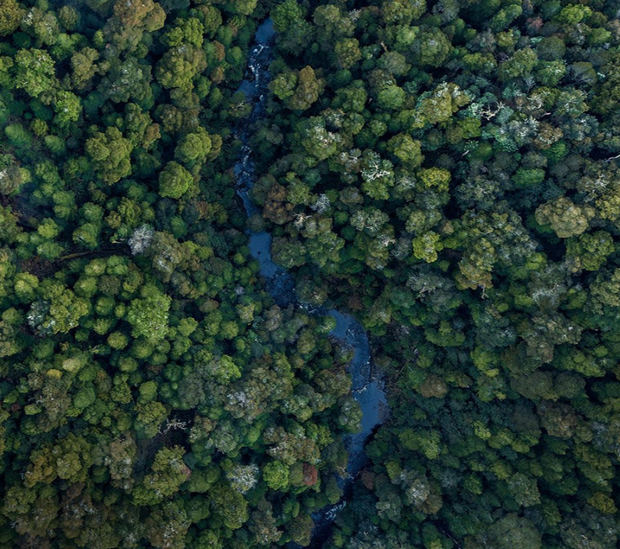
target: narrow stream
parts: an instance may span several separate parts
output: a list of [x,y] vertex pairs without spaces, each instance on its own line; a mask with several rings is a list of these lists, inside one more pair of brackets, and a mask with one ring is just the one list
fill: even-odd
[[[329,534],[330,526],[339,510],[346,505],[347,493],[353,478],[361,469],[367,460],[364,450],[365,443],[375,427],[384,421],[388,408],[382,381],[373,375],[368,336],[359,322],[351,315],[332,309],[310,309],[311,314],[328,314],[336,320],[336,326],[329,334],[348,345],[355,351],[348,370],[352,378],[352,393],[363,413],[360,432],[347,436],[345,443],[349,454],[347,469],[348,477],[341,482],[344,495],[340,502],[322,509],[313,514],[315,529],[311,546],[320,547]],[[234,167],[237,185],[237,193],[242,200],[248,217],[260,212],[249,196],[256,177],[256,173],[249,142],[251,125],[264,115],[264,100],[267,94],[270,77],[268,67],[273,57],[272,44],[275,35],[272,20],[268,19],[257,28],[254,44],[250,52],[248,64],[248,77],[239,87],[254,104],[249,120],[237,134],[243,144],[241,157]],[[259,262],[261,274],[265,279],[268,290],[279,306],[295,305],[309,311],[308,307],[299,302],[294,289],[294,280],[290,273],[273,262],[271,255],[271,235],[266,232],[248,232],[251,255]]]

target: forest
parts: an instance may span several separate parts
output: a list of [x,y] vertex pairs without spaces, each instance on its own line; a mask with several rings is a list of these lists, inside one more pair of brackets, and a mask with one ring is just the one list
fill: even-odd
[[[620,9],[618,0],[0,0],[0,549],[233,549],[314,547],[328,549],[615,549],[620,543]],[[362,326],[369,344],[373,379],[386,392],[381,421],[363,441],[362,465],[351,474],[352,436],[360,432],[365,414],[351,376],[356,350],[336,335],[336,319],[328,310],[350,315]],[[272,289],[250,244],[255,234],[269,235],[269,256],[291,279],[296,301],[282,302]],[[267,84],[252,96],[244,85],[256,78],[257,28],[272,24]],[[250,209],[240,195],[239,159],[251,152]]]

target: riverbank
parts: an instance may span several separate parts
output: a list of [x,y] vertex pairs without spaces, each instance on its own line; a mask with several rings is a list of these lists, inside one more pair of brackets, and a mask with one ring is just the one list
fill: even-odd
[[[312,310],[310,314],[332,316],[337,323],[330,335],[353,349],[353,357],[348,369],[352,379],[352,394],[362,410],[361,430],[349,436],[345,442],[348,452],[347,477],[340,482],[344,497],[337,504],[329,506],[313,514],[315,525],[312,547],[320,547],[323,541],[329,534],[329,528],[338,513],[346,504],[349,485],[367,461],[364,449],[365,443],[376,427],[385,421],[388,407],[383,384],[373,373],[368,336],[359,322],[352,316],[334,309],[321,308]],[[237,182],[237,192],[243,203],[248,218],[259,211],[250,198],[250,193],[257,176],[249,143],[249,126],[258,120],[264,114],[264,101],[267,94],[270,77],[268,67],[273,57],[272,43],[275,37],[272,21],[268,19],[259,26],[255,36],[255,42],[250,51],[248,66],[248,71],[252,78],[243,81],[240,88],[254,104],[249,121],[238,134],[242,144],[242,154],[234,170]],[[261,275],[264,279],[268,290],[280,307],[292,305],[303,307],[296,296],[293,276],[273,261],[271,254],[271,237],[270,233],[248,231],[250,254],[258,261]]]

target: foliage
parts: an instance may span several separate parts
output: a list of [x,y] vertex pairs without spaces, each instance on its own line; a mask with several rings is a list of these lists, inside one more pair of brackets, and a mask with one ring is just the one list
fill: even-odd
[[[608,2],[439,1],[297,2],[286,0],[272,10],[278,31],[268,116],[257,132],[276,125],[282,134],[271,150],[262,149],[256,161],[261,175],[255,194],[267,231],[274,233],[272,250],[275,261],[293,273],[300,298],[354,312],[371,335],[374,363],[385,377],[391,416],[366,445],[369,459],[324,546],[329,547],[614,547],[617,543],[617,487],[612,477],[619,458],[607,441],[618,420],[612,397],[618,386],[617,304],[618,238],[618,99],[617,58],[620,51],[618,15]],[[308,66],[325,83],[318,100],[297,111],[286,104],[296,91],[298,73]],[[609,523],[609,536],[598,529]]]
[[[87,0],[83,1],[0,0],[0,547],[135,547],[231,549],[319,544],[331,548],[615,548],[618,544],[618,481],[620,317],[620,20],[612,0]],[[354,375],[356,355],[333,336],[331,309],[355,315],[370,336],[371,374],[386,387],[389,413],[367,440],[347,439],[366,419],[354,400],[369,394]],[[270,233],[272,258],[291,275],[298,301],[286,304],[253,257],[254,238]],[[276,32],[272,49],[253,48],[258,24],[270,15]],[[367,458],[342,490],[339,482],[357,443]],[[250,97],[241,81],[252,76],[249,58],[264,64],[259,93]],[[334,514],[335,524],[316,535],[315,519]],[[254,215],[246,216],[242,199],[247,184]]]

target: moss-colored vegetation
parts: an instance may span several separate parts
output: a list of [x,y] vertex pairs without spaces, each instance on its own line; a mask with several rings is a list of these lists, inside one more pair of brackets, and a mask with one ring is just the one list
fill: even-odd
[[266,109],[249,134],[259,177],[251,193],[263,216],[249,223],[273,233],[273,259],[292,272],[301,300],[353,312],[371,335],[374,364],[384,374],[391,413],[366,446],[369,461],[353,484],[351,497],[324,543],[325,548],[528,549],[614,549],[618,544],[620,343],[620,19],[615,0],[0,0],[0,548],[86,548],[239,549],[310,544],[314,512],[342,497],[336,479],[348,462],[342,436],[355,429],[360,413],[350,396],[349,352],[327,334],[331,321],[273,303],[248,248],[248,220],[235,193],[234,170],[242,146],[235,129],[248,123],[249,101],[238,89],[258,22],[271,15],[277,32]]

